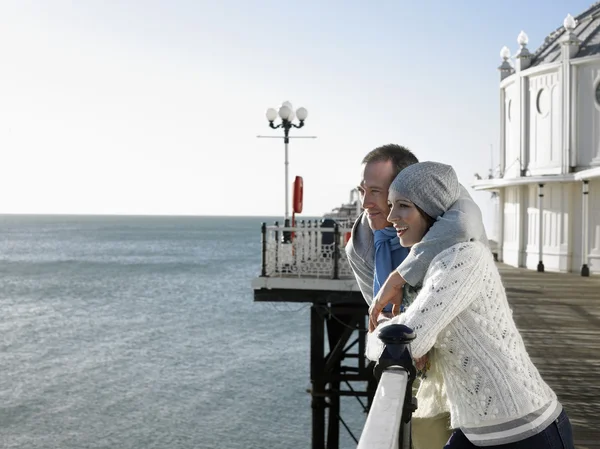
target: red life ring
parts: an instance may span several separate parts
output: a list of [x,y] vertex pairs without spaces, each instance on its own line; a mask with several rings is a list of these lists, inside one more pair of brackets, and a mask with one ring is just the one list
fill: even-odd
[[293,208],[294,212],[298,214],[302,212],[303,206],[303,178],[299,176],[296,176],[294,181],[293,192]]

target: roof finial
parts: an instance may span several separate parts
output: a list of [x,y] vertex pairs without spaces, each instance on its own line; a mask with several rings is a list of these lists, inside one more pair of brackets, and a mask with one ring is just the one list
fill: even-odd
[[565,30],[564,34],[560,41],[561,43],[563,60],[574,58],[577,54],[579,50],[581,45],[581,41],[574,31],[577,26],[577,21],[569,13],[563,22]]
[[527,34],[522,30],[517,37],[517,41],[521,48],[519,50],[515,56],[516,60],[516,70],[519,71],[529,68],[531,62],[532,56],[526,46],[527,46],[529,40]]
[[517,39],[518,44],[522,47],[525,47],[528,43],[528,38],[527,34],[523,31],[521,31],[518,36]]
[[575,29],[577,25],[577,21],[575,20],[571,14],[568,14],[564,20],[563,22],[564,28],[565,28],[567,32],[571,32]]
[[514,70],[512,66],[509,61],[508,61],[511,55],[510,50],[507,46],[503,46],[500,52],[500,56],[503,60],[502,64],[497,68],[500,72],[500,77],[501,81],[513,74]]

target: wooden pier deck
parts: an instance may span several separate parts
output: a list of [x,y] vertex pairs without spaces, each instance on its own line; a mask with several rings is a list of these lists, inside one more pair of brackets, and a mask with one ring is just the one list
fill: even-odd
[[529,353],[544,378],[555,391],[570,417],[573,427],[576,449],[600,449],[600,276],[585,278],[576,274],[556,273],[542,273],[498,264],[517,325],[523,336]]

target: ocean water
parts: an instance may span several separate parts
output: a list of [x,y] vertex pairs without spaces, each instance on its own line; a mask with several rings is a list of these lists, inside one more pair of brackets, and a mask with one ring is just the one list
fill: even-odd
[[[309,362],[309,309],[304,305],[254,303],[250,282],[260,271],[260,223],[274,218],[220,217],[0,216],[0,447],[26,449],[121,448],[125,449],[242,448],[309,448],[311,424]],[[356,403],[342,402],[343,417],[358,436],[365,419]],[[342,447],[355,447],[355,442],[341,429]]]

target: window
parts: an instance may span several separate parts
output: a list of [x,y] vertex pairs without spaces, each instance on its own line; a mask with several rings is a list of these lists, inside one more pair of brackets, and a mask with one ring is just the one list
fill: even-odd
[[600,106],[600,82],[599,80],[596,84],[595,93],[595,97],[597,105]]
[[547,89],[546,89],[541,88],[538,92],[537,96],[536,103],[537,112],[541,115],[546,115],[549,111],[549,107],[548,94]]

